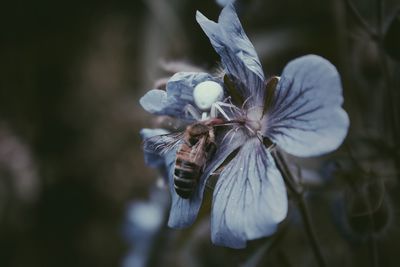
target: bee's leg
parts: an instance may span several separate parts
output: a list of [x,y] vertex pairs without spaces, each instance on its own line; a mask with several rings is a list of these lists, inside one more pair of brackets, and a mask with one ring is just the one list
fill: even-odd
[[208,136],[208,143],[206,147],[206,151],[208,155],[208,157],[212,157],[215,153],[217,148],[215,141],[215,134],[213,129],[210,129]]
[[216,143],[215,142],[215,134],[214,129],[210,129],[208,135],[209,133],[209,138],[210,142]]
[[185,115],[191,115],[194,119],[198,121],[201,120],[201,115],[193,105],[189,104],[188,104],[184,107],[184,111]]

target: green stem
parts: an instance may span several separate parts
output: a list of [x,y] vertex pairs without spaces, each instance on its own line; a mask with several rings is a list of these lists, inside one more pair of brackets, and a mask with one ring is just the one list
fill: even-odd
[[298,198],[298,203],[307,234],[314,252],[314,254],[319,265],[320,266],[326,266],[326,263],[321,251],[320,248],[319,244],[314,228],[313,228],[310,214],[308,206],[303,195],[300,195],[302,196]]
[[275,149],[273,152],[273,156],[278,169],[281,173],[285,182],[289,189],[293,194],[296,199],[301,215],[306,232],[307,236],[309,240],[316,260],[318,264],[318,266],[323,267],[327,266],[324,257],[320,248],[319,244],[312,222],[308,206],[305,200],[303,190],[296,182],[293,175],[288,166],[285,159],[279,150]]

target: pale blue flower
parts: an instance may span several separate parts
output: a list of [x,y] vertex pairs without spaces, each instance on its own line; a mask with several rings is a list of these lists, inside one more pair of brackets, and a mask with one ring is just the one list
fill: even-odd
[[217,4],[221,6],[222,7],[226,6],[227,5],[235,2],[235,0],[216,0]]
[[151,90],[139,101],[145,109],[154,114],[171,116],[188,121],[194,120],[186,115],[183,108],[188,104],[193,104],[193,88],[202,81],[213,80],[225,87],[225,97],[233,96],[228,94],[233,91],[226,83],[230,80],[243,103],[234,107],[224,108],[231,119],[243,122],[227,129],[217,137],[217,151],[207,164],[194,194],[188,199],[183,199],[176,194],[173,185],[174,154],[167,155],[172,203],[168,225],[177,228],[187,227],[193,223],[200,208],[207,179],[230,155],[235,156],[224,166],[214,189],[211,219],[212,239],[213,243],[234,248],[242,248],[246,246],[246,241],[270,235],[276,231],[278,225],[287,215],[288,203],[285,185],[268,148],[262,143],[263,139],[275,144],[285,151],[296,156],[316,156],[336,150],[343,141],[348,131],[349,121],[347,114],[341,107],[343,101],[340,77],[335,67],[325,59],[315,55],[309,55],[298,58],[287,64],[275,89],[269,96],[266,92],[266,80],[260,62],[253,46],[245,34],[232,3],[223,9],[217,23],[209,20],[198,11],[196,19],[210,40],[215,50],[220,56],[227,78],[224,85],[223,79],[204,73],[177,73],[168,81],[166,92],[161,90]]
[[[175,158],[175,153],[172,152],[167,155],[161,155],[155,152],[149,151],[147,151],[144,155],[144,160],[146,165],[152,168],[157,169],[158,169],[163,178],[168,179],[168,170],[169,162],[173,162]],[[151,129],[145,128],[140,131],[141,138],[144,139],[150,138],[154,136],[163,135],[170,133],[164,129]]]
[[130,248],[126,256],[124,257],[122,265],[124,267],[140,267],[148,266],[148,261],[150,260],[151,252],[157,238],[156,237],[160,232],[164,223],[168,199],[167,193],[165,190],[158,188],[153,188],[150,192],[150,200],[135,200],[129,203],[126,210],[126,213],[122,231],[124,238],[130,246]]

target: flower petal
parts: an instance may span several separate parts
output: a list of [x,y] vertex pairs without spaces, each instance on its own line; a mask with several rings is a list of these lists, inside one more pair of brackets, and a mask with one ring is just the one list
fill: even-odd
[[343,141],[347,134],[349,126],[349,119],[346,112],[341,107],[343,101],[340,77],[336,69],[330,62],[323,58],[315,55],[307,55],[294,60],[288,63],[277,86],[271,110],[269,110],[263,120],[263,135],[268,137],[274,142],[287,152],[296,156],[316,156],[330,152],[338,148]]
[[226,72],[237,86],[242,96],[246,99],[251,96],[253,100],[258,100],[263,93],[264,81],[264,76],[262,68],[254,47],[246,35],[238,18],[233,4],[228,4],[222,11],[219,17],[218,23],[211,21],[198,11],[196,15],[197,21],[210,40],[214,48],[219,55]]
[[217,4],[221,6],[222,7],[223,7],[235,1],[236,0],[216,0]]
[[[144,160],[146,165],[153,168],[159,168],[164,166],[165,165],[165,161],[164,157],[159,154],[155,151],[145,150],[144,151]],[[164,129],[153,129],[143,128],[145,129],[141,129],[140,133],[142,140],[147,139],[154,136],[163,135],[168,133],[169,132]]]
[[246,246],[246,240],[250,240],[270,235],[275,232],[278,224],[286,217],[288,206],[286,188],[280,173],[276,167],[272,157],[270,154],[257,138],[249,139],[233,160],[224,169],[219,178],[214,192],[211,222],[212,234],[212,239],[213,243],[234,248],[242,248]]
[[[174,142],[173,138],[167,135],[169,132],[164,129],[149,129],[145,128],[140,131],[141,136],[144,141],[144,160],[146,165],[152,168],[155,168],[159,170],[163,178],[167,181],[169,172],[171,167],[175,160],[176,154],[176,148],[171,149],[162,153],[156,149],[157,145],[164,145]],[[163,136],[163,138],[155,138],[158,136]]]
[[216,142],[221,145],[219,145],[215,154],[207,164],[203,173],[199,180],[196,190],[189,199],[184,199],[179,196],[174,189],[173,178],[175,161],[173,163],[169,173],[169,182],[172,199],[172,203],[168,225],[173,228],[182,228],[190,226],[194,221],[200,208],[206,183],[208,178],[224,161],[227,157],[243,144],[246,139],[243,132],[239,130],[240,131],[230,131],[220,142]]
[[184,107],[188,104],[195,106],[192,93],[194,88],[198,83],[209,80],[218,82],[209,74],[205,73],[183,72],[179,72],[171,77],[166,86],[166,91],[157,89],[154,89],[148,92],[140,99],[140,103],[145,110],[153,114],[160,115],[167,115],[184,119],[193,119],[185,116]]

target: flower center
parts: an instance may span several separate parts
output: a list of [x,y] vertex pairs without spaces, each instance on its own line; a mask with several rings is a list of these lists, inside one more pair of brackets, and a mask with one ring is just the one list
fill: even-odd
[[246,124],[245,122],[247,129],[248,129],[254,134],[256,134],[261,130],[262,126],[260,119],[261,117],[262,111],[262,107],[254,106],[256,107],[252,107],[247,111],[246,118]]
[[249,128],[255,132],[259,131],[261,129],[261,125],[260,121],[256,120],[248,120],[247,119],[246,124]]

